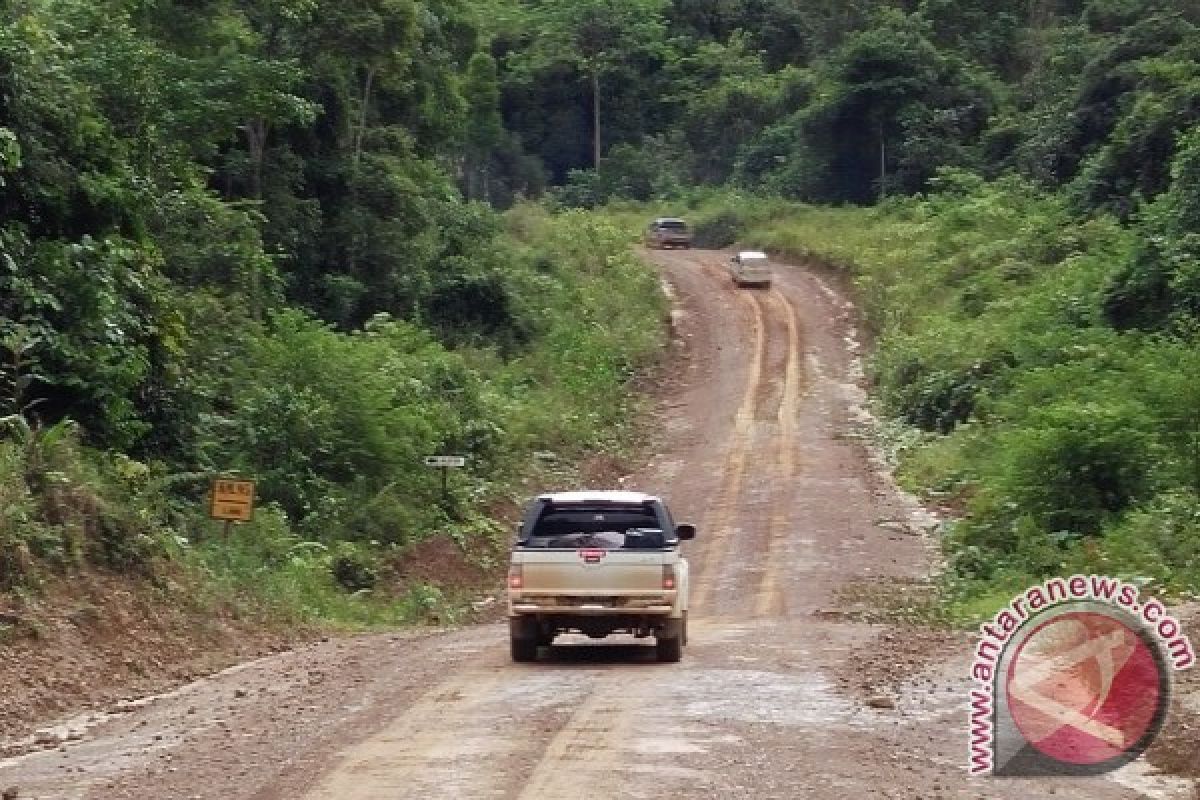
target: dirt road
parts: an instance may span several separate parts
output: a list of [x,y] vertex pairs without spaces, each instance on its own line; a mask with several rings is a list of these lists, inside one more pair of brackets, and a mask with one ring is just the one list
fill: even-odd
[[652,252],[676,297],[677,373],[661,409],[664,426],[652,460],[624,485],[665,494],[678,518],[696,523],[700,533],[688,552],[695,578],[690,645],[681,664],[658,664],[644,642],[581,640],[554,646],[534,665],[509,663],[505,628],[497,623],[437,634],[387,635],[332,641],[256,661],[115,714],[70,722],[78,740],[0,763],[0,787],[18,785],[21,798],[141,798],[365,800],[420,798],[755,798],[1073,798],[1192,797],[1190,786],[1147,776],[1137,764],[1107,778],[1042,781],[967,780],[964,709],[970,639],[852,621],[839,613],[840,589],[864,583],[919,578],[930,570],[930,551],[912,506],[876,467],[864,439],[863,395],[850,305],[817,275],[801,268],[784,269],[771,290],[737,290],[725,276],[720,252]]

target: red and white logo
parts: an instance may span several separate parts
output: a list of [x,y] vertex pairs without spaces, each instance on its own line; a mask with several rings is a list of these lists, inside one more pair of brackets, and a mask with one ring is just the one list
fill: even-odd
[[1044,756],[1062,764],[1096,766],[1111,762],[1145,746],[1159,724],[1169,688],[1165,669],[1139,630],[1107,611],[1068,611],[1038,624],[1017,645],[1004,677],[1008,713],[1024,740]]
[[1157,599],[1143,597],[1136,585],[1103,576],[1074,575],[1069,578],[1052,578],[1023,592],[980,628],[981,635],[971,670],[976,686],[970,691],[968,764],[971,775],[1096,775],[1116,769],[1140,756],[1152,742],[1166,720],[1173,672],[1192,667],[1196,655],[1180,624]]

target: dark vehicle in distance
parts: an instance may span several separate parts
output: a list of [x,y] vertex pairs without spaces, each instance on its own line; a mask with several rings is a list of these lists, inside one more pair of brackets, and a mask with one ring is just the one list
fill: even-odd
[[644,243],[646,247],[661,249],[671,247],[690,248],[692,241],[692,233],[685,221],[678,218],[663,217],[654,219],[647,227],[644,234]]

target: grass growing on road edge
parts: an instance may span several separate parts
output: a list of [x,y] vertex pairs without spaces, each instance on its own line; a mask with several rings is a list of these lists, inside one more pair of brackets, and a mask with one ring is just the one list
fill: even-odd
[[1014,178],[988,183],[970,175],[946,172],[928,197],[890,201],[876,208],[815,208],[772,200],[713,194],[695,199],[689,216],[700,233],[722,246],[733,242],[767,249],[790,259],[814,259],[849,275],[877,346],[868,368],[880,412],[909,431],[897,440],[900,482],[952,516],[943,533],[942,605],[931,616],[960,622],[981,620],[1023,588],[1049,575],[1096,571],[1142,582],[1150,590],[1180,597],[1200,593],[1200,383],[1200,349],[1187,329],[1168,333],[1117,332],[1106,323],[1101,305],[1116,273],[1133,257],[1137,233],[1105,215],[1079,217],[1060,200]]

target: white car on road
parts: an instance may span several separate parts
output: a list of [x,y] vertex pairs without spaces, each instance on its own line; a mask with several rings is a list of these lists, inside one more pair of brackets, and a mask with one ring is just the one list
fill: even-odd
[[730,259],[730,271],[732,279],[738,286],[748,285],[769,286],[772,279],[772,269],[767,255],[760,251],[747,250],[739,252]]

